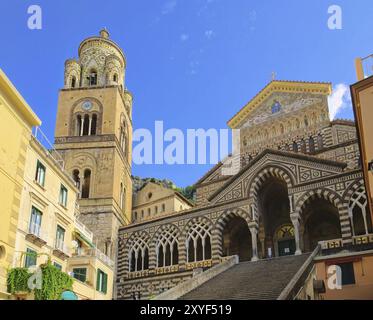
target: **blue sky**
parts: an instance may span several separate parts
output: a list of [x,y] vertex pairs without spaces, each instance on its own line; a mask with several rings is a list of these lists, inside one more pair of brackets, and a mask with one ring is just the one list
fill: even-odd
[[[344,1],[326,0],[299,1],[293,0],[264,0],[260,1],[236,0],[115,0],[78,0],[50,1],[4,0],[0,2],[2,43],[0,54],[0,65],[43,122],[42,129],[53,142],[58,90],[63,87],[63,72],[64,62],[67,58],[76,57],[79,43],[88,36],[96,35],[103,26],[107,27],[113,39],[124,49],[127,59],[127,72],[126,85],[134,95],[133,116],[135,128],[154,128],[154,121],[163,119],[165,128],[226,128],[226,121],[270,81],[272,72],[276,72],[278,80],[327,81],[348,85],[355,82],[354,58],[373,53],[371,31],[373,27],[373,4],[371,0]],[[172,179],[178,186],[185,186],[193,183],[212,166],[206,165],[142,165],[133,167],[133,174],[138,175]],[[27,26],[27,8],[34,4],[40,5],[43,11],[43,30],[30,30]],[[327,28],[328,7],[334,4],[341,6],[343,15],[342,30],[331,30]],[[344,118],[352,118],[352,111],[346,102],[336,116]]]

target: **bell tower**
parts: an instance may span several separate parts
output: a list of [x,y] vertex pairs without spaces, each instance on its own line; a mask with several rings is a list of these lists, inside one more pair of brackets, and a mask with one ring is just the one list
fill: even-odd
[[80,190],[79,206],[80,210],[80,219],[94,234],[94,240],[100,250],[115,259],[118,228],[130,221],[132,201],[131,161],[132,143],[132,96],[125,86],[125,78],[126,60],[123,52],[119,46],[110,39],[108,31],[104,28],[99,35],[87,38],[80,44],[77,59],[68,59],[65,63],[64,88],[60,90],[59,94],[57,118],[55,130],[55,148],[61,155],[65,162],[65,169],[71,176]]

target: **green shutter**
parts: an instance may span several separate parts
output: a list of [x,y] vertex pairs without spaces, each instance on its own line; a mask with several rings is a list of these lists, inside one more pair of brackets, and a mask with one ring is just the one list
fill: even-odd
[[107,279],[108,277],[106,273],[104,273],[103,276],[103,293],[105,293],[106,295],[107,291]]
[[96,290],[99,291],[100,287],[100,277],[101,271],[99,268],[97,272],[96,286]]

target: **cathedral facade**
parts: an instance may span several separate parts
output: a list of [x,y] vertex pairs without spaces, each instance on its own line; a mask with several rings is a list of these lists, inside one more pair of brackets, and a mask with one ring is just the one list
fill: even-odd
[[355,127],[354,122],[343,120],[330,121],[327,98],[331,92],[331,84],[273,80],[261,91],[228,122],[230,128],[240,130],[240,171],[231,176],[224,174],[224,164],[220,163],[207,172],[196,184],[196,202],[194,207],[183,211],[136,221],[119,229],[117,273],[117,299],[151,298],[193,277],[196,273],[210,268],[237,254],[240,261],[256,261],[262,259],[312,252],[319,243],[325,249],[347,247],[359,242],[365,237],[371,241],[372,223],[368,212]]
[[60,90],[55,135],[55,148],[65,162],[65,170],[73,179],[79,191],[79,218],[93,233],[93,241],[101,251],[116,261],[116,299],[151,298],[234,256],[238,256],[240,261],[251,261],[312,252],[319,243],[325,249],[348,247],[363,241],[373,242],[371,217],[368,212],[355,125],[353,121],[329,119],[328,100],[331,90],[331,83],[298,82],[273,80],[227,122],[229,127],[240,131],[239,157],[240,169],[236,174],[227,174],[225,162],[217,164],[197,182],[195,204],[171,194],[174,211],[167,210],[170,195],[166,191],[158,192],[157,186],[148,185],[142,190],[143,198],[132,203],[131,155],[132,151],[132,96],[125,86],[126,57],[120,47],[110,39],[107,30],[102,30],[99,36],[85,39],[79,46],[78,59],[68,59],[65,64],[64,88]]

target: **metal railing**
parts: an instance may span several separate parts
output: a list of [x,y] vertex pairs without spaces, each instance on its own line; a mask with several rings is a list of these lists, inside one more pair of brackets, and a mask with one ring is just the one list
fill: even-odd
[[87,249],[83,248],[77,248],[76,250],[75,248],[74,256],[79,257],[95,257],[97,258],[107,265],[112,268],[114,267],[114,261],[112,260],[106,255],[98,249],[96,248],[91,248]]
[[33,235],[45,241],[47,241],[48,237],[48,233],[41,229],[41,225],[33,222],[30,222],[28,226],[28,233]]
[[67,245],[65,245],[63,241],[57,240],[54,247],[55,249],[60,251],[67,255],[70,255],[70,250]]
[[63,159],[61,155],[56,151],[53,145],[46,136],[40,128],[41,127],[34,127],[33,132],[33,136],[37,142],[41,145],[53,160],[63,169],[65,164]]
[[93,232],[88,229],[84,224],[77,219],[75,219],[75,225],[79,232],[81,232],[88,240],[92,242],[93,240]]

